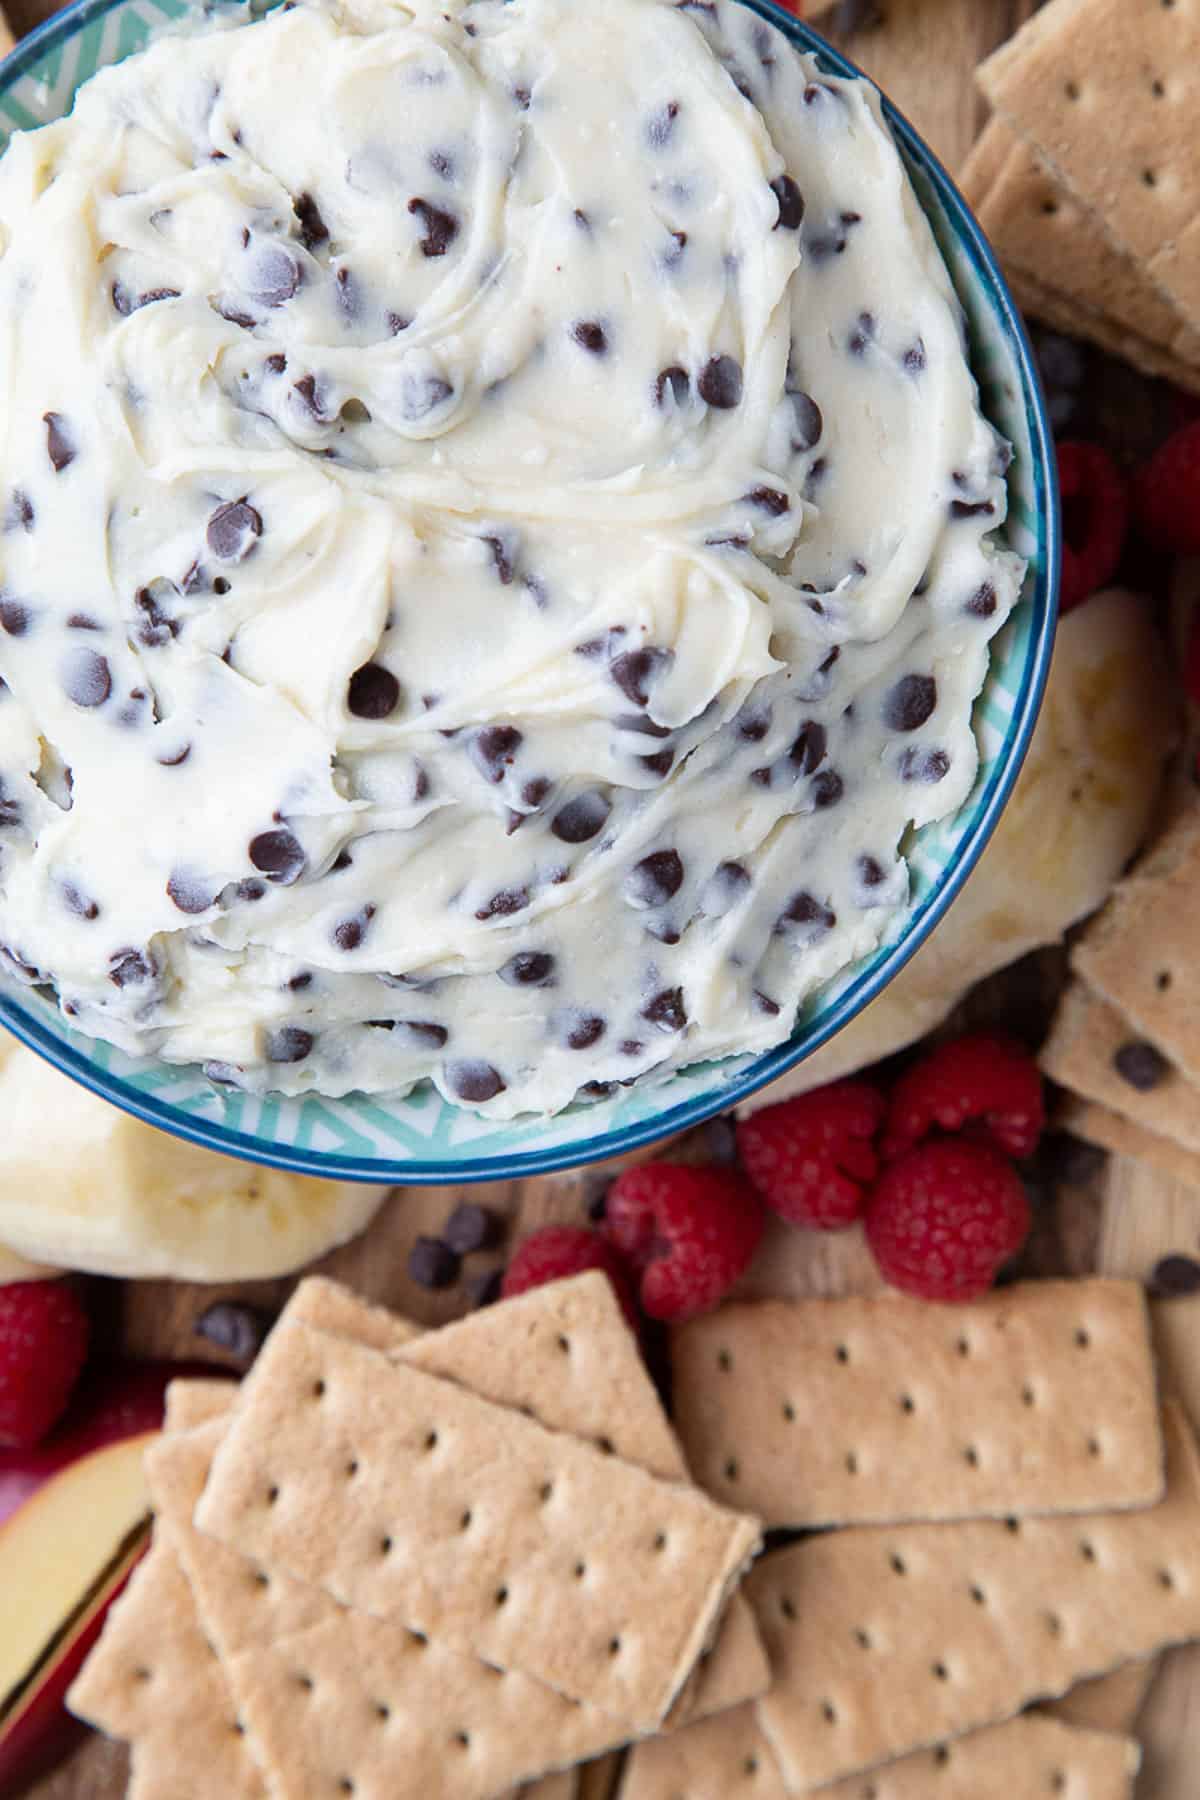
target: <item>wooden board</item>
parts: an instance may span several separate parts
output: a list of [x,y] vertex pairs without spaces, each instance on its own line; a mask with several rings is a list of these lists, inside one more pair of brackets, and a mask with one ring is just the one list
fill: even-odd
[[[953,171],[960,165],[984,119],[972,82],[974,65],[1036,10],[1037,0],[883,0],[883,23],[850,36],[829,33],[881,83]],[[1064,1188],[1047,1200],[1029,1254],[1030,1271],[1043,1274],[1100,1270],[1141,1275],[1165,1252],[1200,1248],[1200,1196],[1117,1159],[1091,1189]],[[462,1303],[456,1290],[435,1294],[415,1288],[406,1274],[407,1253],[415,1236],[438,1228],[465,1191],[409,1190],[395,1194],[365,1237],[326,1260],[324,1267],[364,1292],[435,1325]],[[1137,1800],[1195,1800],[1200,1762],[1200,1650],[1186,1650],[1167,1658],[1142,1716],[1146,1761]],[[269,1308],[279,1305],[290,1283],[260,1283],[214,1291],[175,1283],[124,1284],[113,1293],[114,1334],[124,1347],[138,1354],[195,1355],[198,1345],[192,1329],[198,1313],[215,1298],[243,1298]],[[786,1289],[797,1294],[862,1290],[877,1283],[873,1268],[856,1234],[835,1238],[803,1235],[778,1226],[746,1283],[747,1292]],[[515,1235],[549,1219],[581,1220],[613,1169],[609,1168],[469,1191],[469,1196],[503,1213]],[[67,1763],[29,1790],[31,1800],[121,1800],[128,1768],[122,1748],[90,1738]],[[55,9],[50,0],[15,0],[9,10],[15,29],[23,32]],[[605,1800],[612,1786],[611,1761],[587,1777],[588,1800]],[[721,1148],[720,1133],[711,1129],[688,1141],[687,1153],[705,1156]],[[489,1266],[485,1257],[472,1260],[471,1273]]]

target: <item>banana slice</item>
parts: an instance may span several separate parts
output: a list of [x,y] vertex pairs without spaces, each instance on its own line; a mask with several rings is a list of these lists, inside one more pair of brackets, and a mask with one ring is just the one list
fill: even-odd
[[[22,1260],[114,1276],[216,1281],[263,1278],[292,1272],[364,1230],[388,1189],[302,1177],[224,1157],[169,1136],[119,1111],[53,1069],[40,1058],[0,1032],[0,1243]],[[27,1275],[7,1275],[0,1259],[0,1280],[29,1279]]]
[[16,1283],[53,1279],[58,1277],[65,1271],[42,1264],[30,1262],[0,1243],[0,1287]]
[[1068,928],[1100,906],[1151,826],[1160,799],[1162,770],[1177,737],[1175,690],[1146,599],[1120,589],[1095,596],[1065,618],[1059,627],[1045,700],[1024,767],[997,829],[972,876],[940,925],[883,994],[822,1049],[747,1104],[750,1111],[847,1075],[912,1043],[940,1024],[971,985],[1037,947],[1059,941]]

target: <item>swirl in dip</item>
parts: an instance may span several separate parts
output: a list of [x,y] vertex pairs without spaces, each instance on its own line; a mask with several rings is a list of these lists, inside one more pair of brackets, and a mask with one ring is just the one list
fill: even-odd
[[68,119],[14,139],[0,165],[3,563],[0,602],[0,940],[9,972],[50,987],[83,1031],[251,1089],[403,1092],[419,1081],[495,1116],[540,1112],[696,1061],[777,1044],[812,990],[876,945],[907,899],[906,835],[961,805],[977,770],[971,707],[1023,571],[989,536],[1004,520],[1007,449],[981,415],[950,283],[869,86],[834,80],[732,0],[417,0],[409,7],[305,1],[252,23],[212,23],[166,38],[88,82]]

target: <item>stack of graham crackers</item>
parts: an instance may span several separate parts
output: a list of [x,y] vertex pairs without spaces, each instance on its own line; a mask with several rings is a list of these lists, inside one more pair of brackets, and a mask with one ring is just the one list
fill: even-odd
[[1166,1175],[1200,1186],[1200,965],[1196,957],[1195,897],[1200,879],[1200,807],[1193,804],[1178,814],[1155,846],[1119,886],[1070,954],[1073,978],[1065,992],[1041,1060],[1046,1073],[1069,1091],[1057,1121],[1076,1135],[1112,1151],[1137,1157]]
[[[240,1393],[225,1384],[176,1384],[165,1436],[146,1459],[156,1522],[152,1546],[70,1696],[75,1711],[133,1745],[132,1797],[270,1795],[484,1800],[641,1736],[746,1701],[768,1685],[764,1650],[737,1582],[760,1542],[757,1523],[715,1503],[688,1482],[678,1446],[605,1276],[592,1273],[426,1334],[323,1280],[302,1283]],[[572,1795],[572,1783],[537,1791]]]
[[[770,1800],[807,1792],[851,1800],[1008,1800],[1012,1794],[1129,1800],[1139,1756],[1128,1730],[1157,1650],[1200,1635],[1200,1453],[1178,1406],[1160,1400],[1145,1297],[1137,1284],[1097,1280],[1024,1284],[952,1310],[896,1297],[732,1304],[673,1333],[676,1439],[605,1279],[591,1273],[424,1335],[322,1280],[303,1283],[241,1391],[210,1382],[175,1384],[166,1433],[146,1461],[156,1515],[153,1545],[70,1697],[76,1711],[134,1744],[132,1796],[485,1800],[517,1791],[572,1800],[576,1762],[629,1742],[620,1800]],[[741,1569],[760,1546],[759,1518],[781,1534],[739,1588]],[[1070,1690],[1057,1715],[1021,1710]]]
[[1058,329],[1090,339],[1150,374],[1200,392],[1200,164],[1195,126],[1200,110],[1200,11],[1192,0],[1050,0],[1019,33],[982,65],[978,81],[996,113],[962,173],[963,189],[997,251],[1022,306]]

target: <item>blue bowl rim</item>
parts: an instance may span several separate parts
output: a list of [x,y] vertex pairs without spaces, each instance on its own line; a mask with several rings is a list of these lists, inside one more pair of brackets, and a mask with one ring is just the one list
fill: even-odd
[[[1053,434],[1037,365],[1022,318],[986,237],[944,165],[897,107],[881,92],[883,112],[905,156],[928,174],[977,276],[981,278],[1015,352],[1030,433],[1036,515],[1044,522],[1045,552],[1033,597],[1035,631],[1012,715],[1015,727],[1011,749],[954,858],[912,916],[903,936],[840,994],[802,1048],[788,1040],[722,1085],[643,1120],[576,1143],[482,1157],[461,1164],[369,1158],[277,1146],[216,1122],[190,1117],[95,1066],[7,996],[0,995],[0,1021],[23,1043],[81,1085],[145,1123],[203,1147],[255,1163],[321,1178],[394,1185],[459,1185],[523,1178],[586,1165],[637,1150],[727,1111],[791,1069],[827,1042],[884,989],[928,938],[962,888],[986,846],[1020,773],[1040,710],[1055,638],[1060,562],[1061,516]],[[35,29],[0,64],[0,92],[10,88],[36,60],[127,0],[75,0]],[[840,76],[879,85],[813,29],[773,0],[739,0]]]

